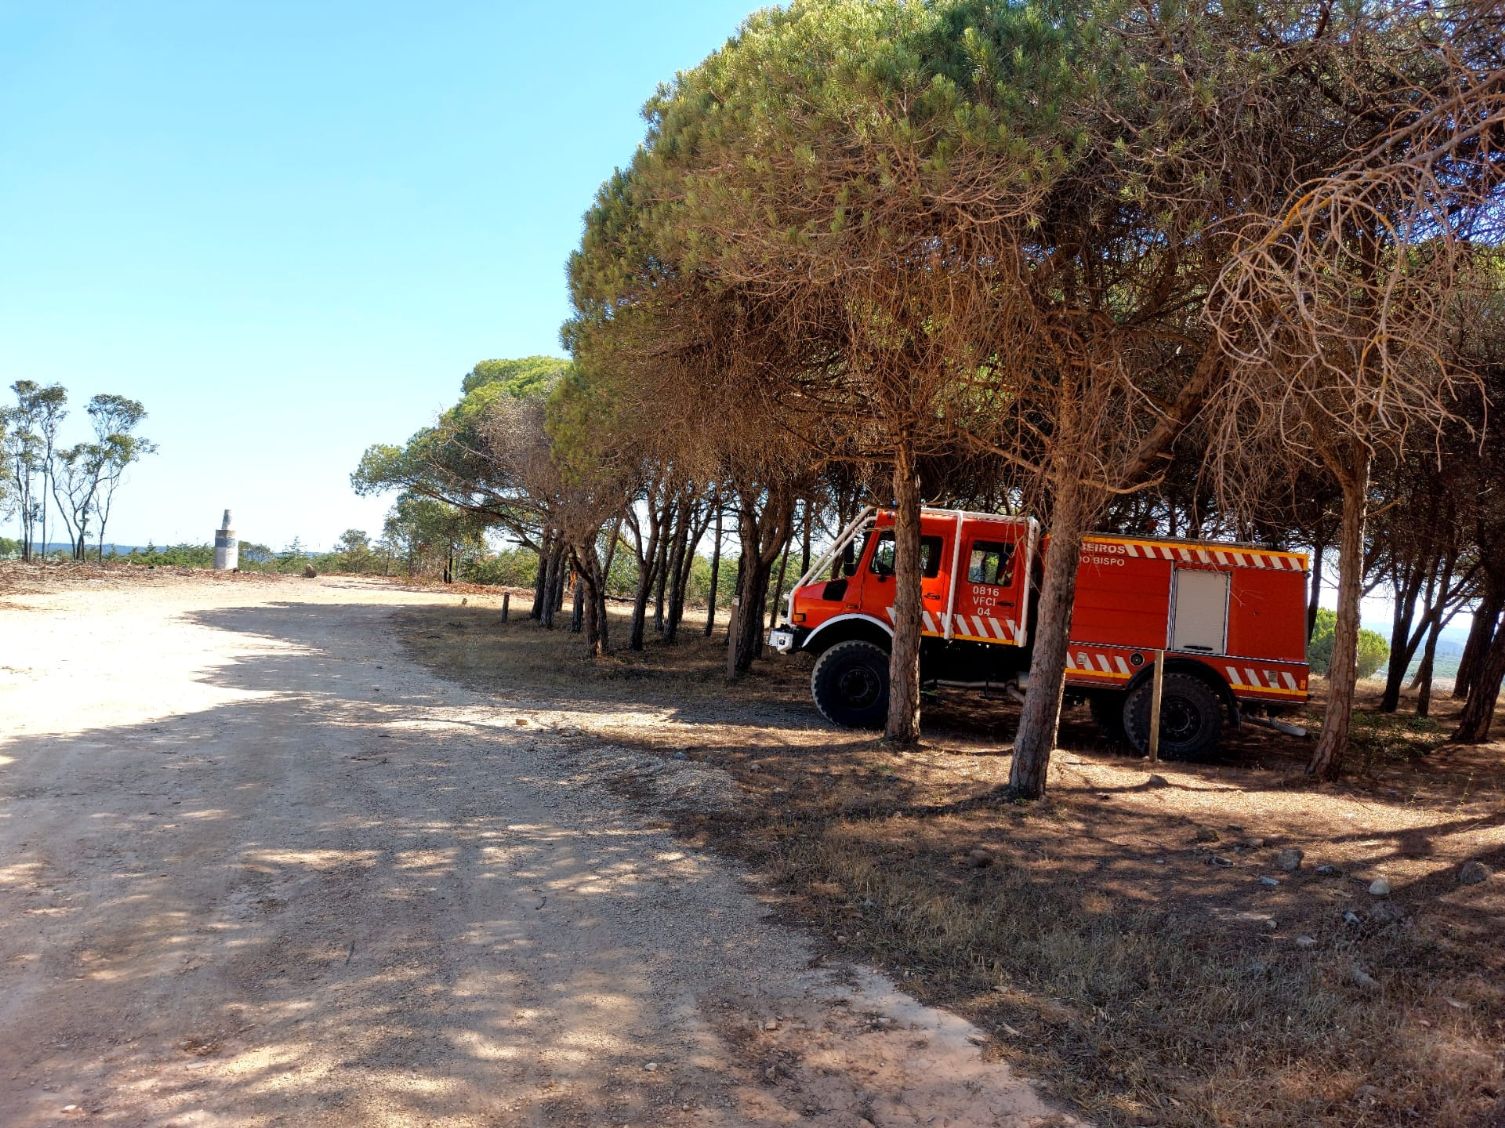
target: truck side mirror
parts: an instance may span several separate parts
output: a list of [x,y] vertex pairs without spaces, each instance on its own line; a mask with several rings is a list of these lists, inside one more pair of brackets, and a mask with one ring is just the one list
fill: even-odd
[[856,571],[855,546],[850,543],[843,549],[840,559],[840,571],[842,576],[849,577],[853,576]]

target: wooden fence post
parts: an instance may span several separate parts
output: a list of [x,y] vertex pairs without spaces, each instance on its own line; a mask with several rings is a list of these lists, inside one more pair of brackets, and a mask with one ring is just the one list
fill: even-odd
[[501,619],[503,623],[508,622],[510,613],[510,592],[504,592],[503,602],[502,606]]

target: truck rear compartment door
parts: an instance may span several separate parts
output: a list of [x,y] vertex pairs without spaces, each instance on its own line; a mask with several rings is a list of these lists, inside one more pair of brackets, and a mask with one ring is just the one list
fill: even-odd
[[1173,613],[1170,636],[1170,649],[1174,650],[1226,654],[1227,619],[1230,575],[1226,572],[1178,568],[1174,572]]

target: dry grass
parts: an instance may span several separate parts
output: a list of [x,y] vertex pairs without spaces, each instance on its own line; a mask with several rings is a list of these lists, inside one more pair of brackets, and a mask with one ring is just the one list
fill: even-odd
[[[1222,764],[1148,766],[1100,744],[1082,717],[1065,725],[1047,802],[1015,806],[998,801],[1015,714],[1011,708],[948,696],[928,706],[926,745],[905,754],[817,722],[799,661],[772,660],[734,687],[721,678],[722,647],[695,633],[682,644],[586,664],[576,637],[517,621],[501,626],[491,600],[463,607],[400,613],[415,658],[475,686],[572,703],[588,732],[637,749],[710,761],[732,773],[749,798],[736,816],[674,816],[681,834],[759,867],[783,894],[782,911],[809,923],[832,948],[890,971],[918,996],[964,1013],[993,1035],[990,1047],[1104,1124],[1123,1125],[1496,1125],[1505,1123],[1505,875],[1471,887],[1456,883],[1458,863],[1473,857],[1505,871],[1505,744],[1467,750],[1443,744],[1448,722],[1361,716],[1353,782],[1316,789],[1299,778],[1306,745],[1256,729],[1237,733]],[[1274,854],[1288,844],[1306,851],[1300,871],[1277,869]],[[1382,873],[1394,886],[1389,899],[1370,897],[1367,883]]]

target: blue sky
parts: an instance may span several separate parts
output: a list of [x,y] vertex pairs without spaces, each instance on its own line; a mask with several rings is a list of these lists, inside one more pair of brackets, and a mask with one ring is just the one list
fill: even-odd
[[460,378],[478,358],[560,352],[556,334],[566,311],[563,265],[597,185],[630,156],[643,131],[639,108],[656,86],[718,47],[757,4],[694,0],[660,4],[108,3],[0,2],[0,386],[23,377],[69,387],[79,439],[85,400],[100,390],[143,400],[160,453],[136,469],[120,496],[108,539],[122,543],[207,541],[227,505],[243,538],[282,547],[295,538],[323,548],[348,526],[378,531],[387,501],[356,499],[347,477],[369,442],[402,440],[457,396]]

